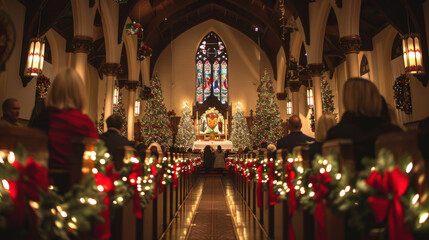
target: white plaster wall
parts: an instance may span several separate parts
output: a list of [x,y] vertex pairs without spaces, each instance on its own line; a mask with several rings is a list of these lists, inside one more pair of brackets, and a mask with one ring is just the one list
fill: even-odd
[[[265,68],[268,70],[269,77],[272,79],[275,93],[277,89],[277,84],[270,64],[265,54],[261,50],[261,62],[259,58],[260,53],[259,48],[252,40],[240,32],[222,23],[215,20],[209,20],[190,29],[179,36],[167,47],[164,49],[154,67],[154,74],[158,74],[161,82],[163,94],[166,106],[168,110],[174,109],[179,116],[182,110],[183,102],[187,100],[190,104],[195,102],[195,54],[200,42],[205,35],[212,31],[218,34],[225,44],[228,53],[229,61],[228,71],[229,97],[229,101],[233,107],[233,113],[235,110],[236,104],[239,100],[243,105],[243,109],[246,115],[250,115],[250,109],[255,109],[258,96],[256,91]],[[286,101],[280,101],[276,100],[280,110],[282,119],[286,119]]]

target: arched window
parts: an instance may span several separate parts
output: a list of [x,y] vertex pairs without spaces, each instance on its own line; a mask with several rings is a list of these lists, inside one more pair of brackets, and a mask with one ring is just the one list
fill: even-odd
[[196,102],[202,104],[212,92],[222,103],[228,103],[228,58],[227,51],[223,42],[219,36],[215,32],[210,32],[204,37],[200,43],[196,53]]
[[403,53],[402,43],[402,39],[398,33],[395,37],[392,47],[391,56],[391,60],[392,60],[400,56],[402,57]]
[[360,76],[364,76],[365,74],[369,73],[370,70],[369,69],[368,61],[366,55],[363,55],[360,66]]

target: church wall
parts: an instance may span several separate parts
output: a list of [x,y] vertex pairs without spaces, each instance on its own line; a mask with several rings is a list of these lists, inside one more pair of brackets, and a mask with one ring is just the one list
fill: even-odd
[[[265,54],[261,51],[261,61],[259,61],[259,48],[253,41],[240,32],[222,23],[215,20],[209,20],[190,29],[179,36],[167,47],[164,50],[155,64],[154,70],[154,74],[158,74],[160,79],[167,109],[169,110],[174,109],[178,115],[181,115],[183,104],[185,100],[193,104],[195,101],[195,58],[196,50],[203,37],[211,31],[213,31],[219,35],[223,41],[227,50],[229,59],[228,66],[229,101],[232,105],[234,113],[237,101],[242,102],[246,117],[250,114],[250,110],[255,108],[258,97],[256,90],[266,67],[270,77],[273,81],[274,92],[277,88],[277,84],[273,75],[273,71]],[[286,119],[286,101],[279,101],[275,99],[280,109],[282,119]]]
[[[391,51],[394,38],[398,32],[391,26],[388,26],[373,38],[373,44],[374,48],[373,53],[373,64],[370,64],[370,71],[374,70],[374,82],[379,87],[380,92],[391,106],[395,107],[393,85],[396,78],[402,73],[404,73],[403,64],[399,59],[395,59],[399,62],[395,65],[391,59]],[[414,76],[410,75],[410,83],[412,99],[412,104],[413,110],[411,116],[404,116],[401,111],[397,111],[397,116],[399,117],[400,123],[405,123],[411,121],[417,121],[429,116],[429,108],[427,108],[427,104],[429,101],[429,88],[422,85]]]
[[19,73],[19,72],[23,33],[24,25],[25,7],[18,1],[6,1],[5,3],[6,11],[10,17],[14,26],[16,34],[16,39],[12,54],[5,65],[5,71],[0,73],[0,100],[2,103],[5,99],[13,97],[17,99],[21,104],[20,118],[28,120],[30,119],[31,113],[35,100],[35,86],[36,82],[34,78],[24,89]]

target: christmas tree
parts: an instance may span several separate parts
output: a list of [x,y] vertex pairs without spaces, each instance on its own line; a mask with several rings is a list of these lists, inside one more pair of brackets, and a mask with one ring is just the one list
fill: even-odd
[[255,117],[252,123],[252,137],[253,145],[259,147],[261,146],[261,143],[265,142],[268,144],[272,143],[276,143],[278,139],[280,139],[282,135],[282,131],[281,120],[279,114],[278,106],[274,100],[275,95],[271,79],[268,76],[268,74],[266,70],[264,76],[261,80],[261,83],[258,89],[258,100],[255,113]]
[[[119,114],[122,117],[123,121],[123,127],[120,131],[122,136],[127,137],[127,116],[122,101],[122,94],[118,89],[118,102],[113,104],[113,113]],[[98,123],[98,130],[100,134],[104,132],[104,107],[103,105],[103,111],[101,115],[100,119]]]
[[243,149],[249,146],[251,142],[250,138],[250,134],[248,128],[247,122],[243,112],[241,108],[241,104],[238,103],[237,106],[235,114],[233,115],[232,124],[231,141],[233,144],[234,148],[243,148]]
[[178,148],[182,148],[188,149],[193,147],[194,142],[196,138],[194,131],[194,126],[193,121],[191,118],[191,111],[187,103],[188,102],[186,102],[182,112],[182,114],[178,127],[178,132],[176,138],[176,145]]
[[325,113],[329,114],[333,114],[334,110],[335,110],[334,105],[332,90],[330,88],[328,83],[325,76],[324,78],[323,76],[321,83],[322,90],[321,88],[322,98],[323,102],[322,103],[323,110],[322,110],[325,115]]
[[148,101],[146,105],[145,115],[142,120],[142,133],[143,141],[146,145],[150,145],[151,143],[156,142],[163,146],[167,147],[172,146],[172,132],[170,128],[171,124],[167,115],[167,111],[163,101],[162,93],[161,89],[160,82],[157,76],[154,76],[151,81],[151,97]]

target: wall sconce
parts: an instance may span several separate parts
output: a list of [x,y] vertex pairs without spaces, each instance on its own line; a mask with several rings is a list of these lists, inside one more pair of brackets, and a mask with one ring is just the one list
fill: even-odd
[[140,101],[138,100],[137,99],[135,103],[134,116],[136,116],[140,115]]
[[30,45],[29,50],[26,67],[25,74],[27,76],[37,76],[42,73],[43,69],[44,58],[45,46],[45,41],[41,38],[34,38],[30,39]]
[[113,103],[114,105],[118,104],[119,100],[119,88],[115,87],[113,97]]
[[314,105],[314,101],[312,88],[309,87],[307,90],[307,103],[308,107],[313,107]]
[[419,34],[411,33],[412,34],[407,34],[403,36],[403,53],[405,69],[405,72],[411,74],[423,74],[424,72],[422,60],[421,47],[420,40],[420,36]]
[[288,99],[287,102],[287,107],[286,105],[287,109],[287,114],[290,115],[293,113],[293,108],[291,99]]

